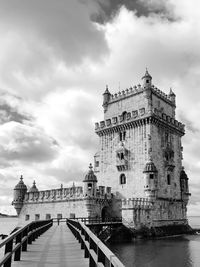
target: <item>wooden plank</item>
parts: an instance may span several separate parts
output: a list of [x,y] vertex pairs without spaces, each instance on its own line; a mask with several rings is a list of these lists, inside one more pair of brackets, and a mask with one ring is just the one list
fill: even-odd
[[17,267],[21,267],[25,266],[32,267],[60,266],[79,267],[77,266],[85,267],[89,267],[89,260],[84,258],[84,252],[85,251],[81,250],[80,243],[76,240],[74,236],[69,229],[66,224],[56,225],[52,226],[49,230],[42,235],[27,248],[27,252],[22,252],[21,257],[21,261],[17,262],[12,262],[12,266]]

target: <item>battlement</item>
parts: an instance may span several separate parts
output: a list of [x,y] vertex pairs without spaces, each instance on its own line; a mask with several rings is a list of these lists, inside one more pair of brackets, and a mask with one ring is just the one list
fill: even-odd
[[137,122],[143,119],[143,123],[147,123],[145,119],[152,117],[150,118],[158,119],[159,121],[164,123],[176,129],[183,134],[184,134],[185,130],[185,125],[178,121],[155,108],[154,109],[152,113],[153,114],[148,114],[144,107],[143,108],[138,110],[134,110],[131,112],[126,113],[125,117],[124,114],[118,115],[120,116],[113,117],[104,121],[102,121],[95,123],[95,131],[97,134],[102,131],[108,129],[123,125],[126,123],[130,123],[130,126],[132,122]]
[[[145,87],[144,87],[140,84],[134,86],[133,87],[127,88],[126,89],[110,95],[110,99],[108,103],[109,104],[113,103],[120,100],[133,96],[144,92],[144,91],[148,89]],[[152,86],[148,88],[149,89],[156,95],[164,101],[174,106],[174,102],[171,99],[171,98],[170,94],[166,94],[161,90],[156,87],[157,86],[151,85]]]
[[130,198],[126,199],[122,199],[122,208],[123,210],[132,208],[133,209],[151,209],[153,204],[149,199],[145,198]]
[[[47,190],[35,192],[27,192],[25,195],[24,199],[24,203],[41,202],[50,202],[59,201],[76,200],[85,199],[86,196],[83,191],[83,187],[81,186],[74,186],[72,187]],[[110,187],[98,186],[97,191],[96,198],[104,199],[105,198],[111,198],[111,189]]]

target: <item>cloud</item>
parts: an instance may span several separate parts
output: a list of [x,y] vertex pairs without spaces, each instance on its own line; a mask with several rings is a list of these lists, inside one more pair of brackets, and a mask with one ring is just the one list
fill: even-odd
[[[139,17],[144,16],[146,17],[154,15],[170,20],[175,20],[175,17],[173,11],[173,5],[167,0],[124,0],[126,1],[118,0],[96,0],[96,4],[97,4],[96,8],[91,15],[91,19],[100,23],[106,23],[109,21],[114,19],[116,15],[120,12],[121,7],[124,7],[128,10],[132,11]],[[91,5],[91,0],[83,0],[80,2],[87,3],[89,2]]]
[[0,62],[0,87],[4,88],[4,92],[0,100],[1,117],[0,136],[2,175],[13,184],[23,171],[26,183],[31,185],[33,178],[38,178],[37,184],[39,188],[59,187],[61,182],[67,184],[73,181],[81,181],[89,163],[98,148],[98,139],[94,132],[94,122],[103,120],[102,99],[102,94],[105,88],[105,84],[109,84],[109,89],[112,93],[140,83],[146,66],[153,77],[153,83],[167,94],[171,86],[177,95],[177,118],[186,124],[186,134],[183,139],[184,155],[184,164],[190,180],[190,188],[192,195],[190,209],[198,202],[198,177],[200,162],[198,133],[200,129],[199,119],[200,95],[199,91],[200,77],[200,33],[199,28],[200,24],[199,15],[200,5],[196,1],[176,0],[160,1],[156,0],[118,1],[91,0],[61,1],[46,0],[28,2],[23,0],[5,1],[0,1]]
[[42,130],[26,125],[21,124],[16,122],[8,122],[0,126],[0,158],[6,159],[10,161],[20,161],[33,163],[34,162],[48,161],[52,159],[56,156],[57,149],[57,145],[56,141],[44,134]]

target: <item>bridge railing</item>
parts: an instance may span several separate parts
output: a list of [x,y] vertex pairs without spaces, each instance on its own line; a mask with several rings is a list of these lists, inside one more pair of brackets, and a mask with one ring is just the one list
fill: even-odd
[[84,217],[76,217],[78,218],[74,218],[74,220],[78,220],[84,222],[85,224],[102,223],[111,222],[109,223],[114,222],[122,222],[122,218],[120,217],[112,217],[104,218],[100,217],[96,218]]
[[[71,219],[73,220],[77,220],[82,222],[87,225],[88,224],[99,224],[108,222],[110,223],[117,222],[115,223],[119,222],[118,223],[122,222],[122,218],[120,217],[116,217],[104,218],[100,217],[96,218],[84,217],[78,217]],[[53,222],[59,224],[61,222],[66,222],[67,224],[67,220],[70,218],[52,218]]]
[[84,256],[89,259],[89,267],[97,267],[95,266],[102,267],[124,267],[124,266],[118,258],[103,244],[101,240],[96,237],[91,231],[83,222],[77,220],[67,219],[67,224],[70,229],[74,235],[81,245],[81,249],[84,249]]
[[23,251],[27,251],[27,245],[32,243],[37,238],[52,226],[53,222],[52,220],[46,220],[44,221],[35,221],[30,223],[16,231],[3,240],[0,244],[0,248],[6,247],[5,248],[5,252],[4,256],[0,261],[0,266],[9,267],[11,266],[13,253],[14,255],[14,261],[20,261],[21,257],[21,252]]

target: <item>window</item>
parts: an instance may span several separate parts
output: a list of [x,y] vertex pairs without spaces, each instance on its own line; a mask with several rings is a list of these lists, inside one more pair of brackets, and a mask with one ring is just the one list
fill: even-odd
[[51,214],[46,214],[46,220],[50,220],[51,218]]
[[167,176],[167,184],[170,185],[171,183],[171,178],[169,174]]
[[62,214],[58,213],[60,214],[57,214],[57,218],[60,219],[62,219]]
[[120,177],[120,184],[126,184],[126,178],[125,174],[121,174]]
[[149,80],[146,80],[146,83],[149,83]]
[[35,214],[35,221],[39,220],[40,218],[40,214]]
[[123,121],[124,120],[126,120],[127,116],[127,112],[125,110],[122,114]]
[[126,132],[124,131],[125,132],[121,132],[119,133],[120,141],[124,141],[126,137]]
[[27,222],[30,218],[30,215],[27,214],[25,217],[25,219]]
[[88,190],[91,190],[92,188],[92,183],[88,183]]
[[99,167],[99,161],[95,161],[95,167]]
[[151,173],[149,176],[150,179],[153,179],[154,177],[153,173],[152,175]]

